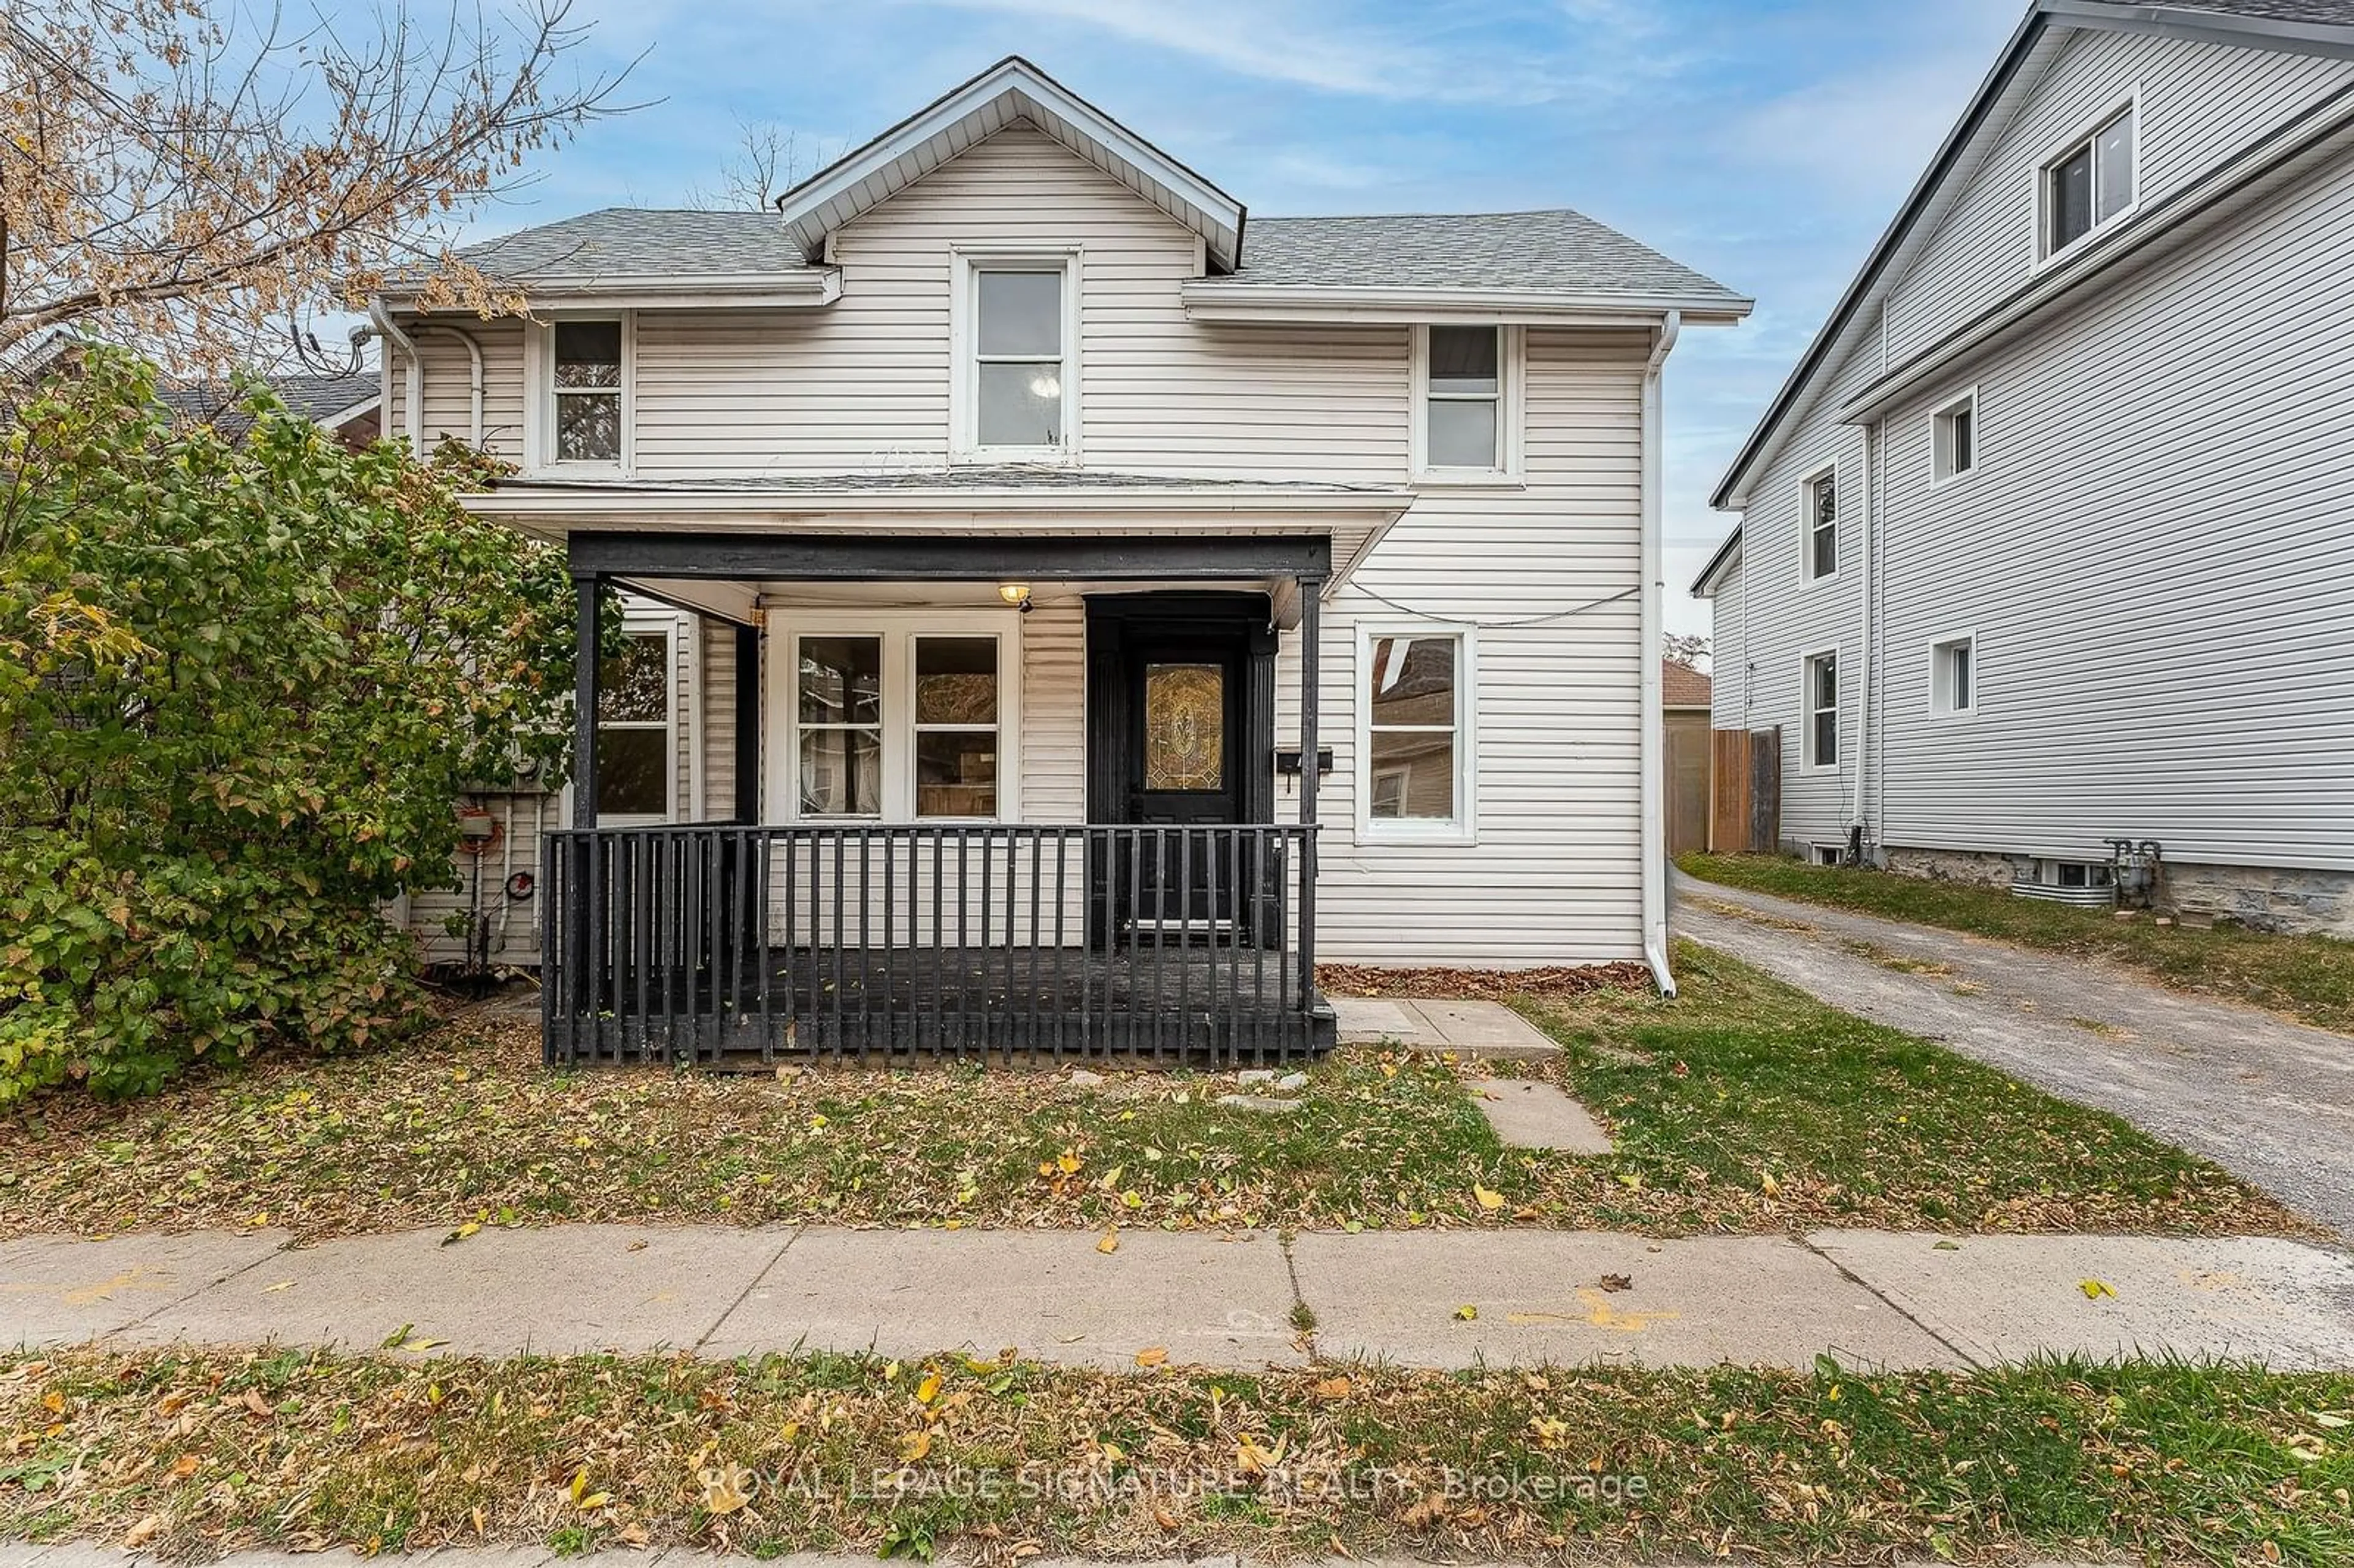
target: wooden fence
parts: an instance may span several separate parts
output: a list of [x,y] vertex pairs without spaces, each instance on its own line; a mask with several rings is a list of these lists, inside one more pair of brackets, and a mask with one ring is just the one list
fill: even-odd
[[1713,853],[1773,853],[1779,848],[1781,730],[1777,727],[1754,731],[1721,730],[1713,731],[1709,847]]

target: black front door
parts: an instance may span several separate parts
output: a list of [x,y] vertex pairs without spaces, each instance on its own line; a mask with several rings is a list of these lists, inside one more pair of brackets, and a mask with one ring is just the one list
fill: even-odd
[[[1090,820],[1167,830],[1204,830],[1272,820],[1272,639],[1266,597],[1247,594],[1148,594],[1090,601]],[[1240,853],[1229,834],[1176,831],[1121,836],[1108,851],[1097,878],[1098,934],[1132,935],[1146,929],[1164,940],[1188,927],[1206,937],[1234,917]]]

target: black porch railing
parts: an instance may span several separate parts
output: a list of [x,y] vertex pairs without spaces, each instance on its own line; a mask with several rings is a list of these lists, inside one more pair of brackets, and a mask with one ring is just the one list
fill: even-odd
[[546,1052],[549,1062],[776,1060],[779,1055],[1029,1054],[1042,1059],[1125,1054],[1233,1064],[1282,1062],[1330,1045],[1332,1017],[1314,989],[1315,829],[1311,826],[1156,826],[928,825],[609,828],[548,834],[543,974]]

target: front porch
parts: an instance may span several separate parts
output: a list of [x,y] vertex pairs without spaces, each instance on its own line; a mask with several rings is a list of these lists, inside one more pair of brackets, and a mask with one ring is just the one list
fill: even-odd
[[[1302,1059],[1334,1044],[1333,1012],[1315,988],[1319,770],[1297,760],[1319,755],[1320,602],[1333,568],[1331,536],[1302,531],[1121,537],[996,534],[987,537],[574,529],[567,541],[578,600],[580,730],[570,827],[547,835],[543,853],[543,1022],[549,1061],[760,1063],[806,1056],[1110,1056],[1249,1065]],[[612,586],[736,624],[732,820],[645,824],[599,821],[599,606]],[[1297,746],[1277,747],[1278,646],[1296,668]],[[926,711],[936,690],[970,699],[985,686],[978,733]],[[1014,586],[1052,602],[1050,614],[1016,613],[998,590]],[[1193,749],[1167,763],[1172,721]]]

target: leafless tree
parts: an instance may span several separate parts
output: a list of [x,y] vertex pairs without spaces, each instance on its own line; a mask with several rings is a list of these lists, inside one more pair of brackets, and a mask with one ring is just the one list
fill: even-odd
[[719,167],[717,186],[690,185],[686,197],[689,207],[708,210],[750,209],[764,210],[822,163],[819,155],[805,155],[799,132],[772,122],[739,119],[737,148]]
[[586,29],[567,20],[572,0],[518,0],[516,10],[422,19],[395,0],[381,9],[331,6],[301,22],[233,0],[8,0],[0,8],[0,362],[64,329],[132,343],[164,362],[199,372],[248,362],[311,311],[359,305],[393,268],[425,276],[428,306],[494,314],[521,309],[521,298],[451,253],[454,234],[470,209],[525,182],[529,155],[567,140],[588,120],[617,111],[620,73],[588,76],[563,69]]
[[1663,638],[1663,655],[1668,662],[1696,669],[1710,657],[1712,639],[1706,635],[1667,632]]

